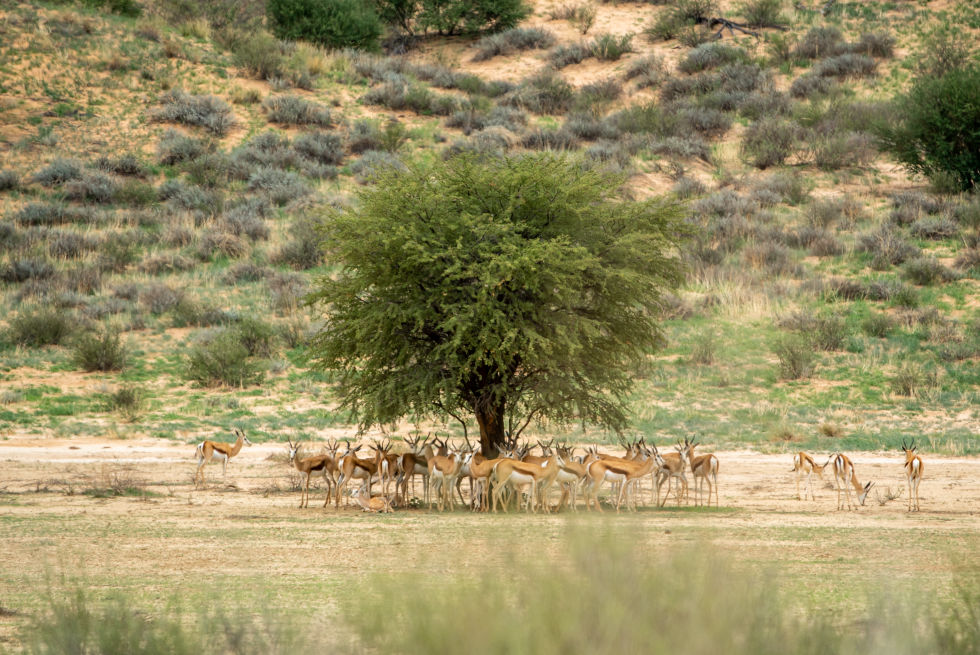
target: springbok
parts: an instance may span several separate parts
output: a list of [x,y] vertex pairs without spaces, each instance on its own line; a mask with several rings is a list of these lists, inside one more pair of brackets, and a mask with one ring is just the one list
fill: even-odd
[[206,440],[196,446],[197,458],[198,462],[194,480],[196,488],[199,478],[201,484],[205,485],[204,466],[211,461],[221,461],[223,469],[223,478],[225,477],[227,464],[229,460],[240,452],[244,444],[252,445],[243,431],[236,429],[237,440],[231,444]]
[[908,482],[909,496],[909,500],[908,511],[913,511],[913,493],[914,495],[914,511],[920,511],[919,502],[919,487],[924,469],[924,464],[922,458],[916,453],[917,449],[913,440],[911,445],[906,445],[903,438],[903,449],[906,458],[904,466]]

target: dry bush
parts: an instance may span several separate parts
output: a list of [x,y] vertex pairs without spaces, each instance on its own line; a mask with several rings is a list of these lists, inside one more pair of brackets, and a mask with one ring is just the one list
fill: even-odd
[[324,127],[329,127],[334,123],[330,110],[323,106],[294,95],[269,96],[263,103],[263,108],[270,122],[291,125],[316,125]]
[[229,105],[219,98],[211,95],[196,95],[188,94],[178,88],[161,95],[160,102],[163,106],[150,115],[156,121],[176,122],[201,127],[218,136],[224,136],[235,123],[235,119]]
[[472,59],[476,62],[485,61],[497,56],[506,55],[521,51],[551,47],[555,40],[554,35],[549,31],[539,28],[513,28],[502,32],[483,37],[474,44],[476,51]]

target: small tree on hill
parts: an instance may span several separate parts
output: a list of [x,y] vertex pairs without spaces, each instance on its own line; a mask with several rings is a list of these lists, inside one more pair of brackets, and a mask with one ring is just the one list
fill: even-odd
[[343,406],[352,410],[363,427],[402,419],[450,415],[465,423],[466,417],[475,417],[484,453],[493,454],[508,432],[518,432],[532,420],[545,419],[566,424],[581,420],[619,430],[627,424],[627,399],[635,366],[664,341],[657,316],[661,294],[683,280],[676,249],[685,232],[677,204],[659,199],[636,202],[621,199],[622,177],[586,168],[577,160],[548,154],[486,160],[466,156],[382,174],[374,186],[362,190],[356,208],[330,215],[325,228],[326,246],[330,259],[341,267],[339,274],[320,278],[309,301],[324,311],[327,321],[312,343],[313,360],[321,367],[339,371],[338,390]]
[[911,171],[932,178],[939,176],[952,177],[963,190],[975,187],[980,180],[980,65],[950,70],[940,77],[924,76],[917,79],[908,93],[896,99],[898,107],[896,123],[880,125],[877,130],[883,146]]

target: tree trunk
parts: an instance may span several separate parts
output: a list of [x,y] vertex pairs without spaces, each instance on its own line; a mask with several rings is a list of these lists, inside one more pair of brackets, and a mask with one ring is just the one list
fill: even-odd
[[506,436],[505,431],[505,406],[503,402],[497,403],[478,403],[474,409],[475,416],[480,429],[481,453],[489,459],[497,458],[500,445],[505,443]]

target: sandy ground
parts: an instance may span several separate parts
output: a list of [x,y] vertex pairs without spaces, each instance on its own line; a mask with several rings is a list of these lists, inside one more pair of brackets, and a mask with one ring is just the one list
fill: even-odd
[[[208,466],[208,488],[195,491],[193,484],[194,446],[162,440],[9,439],[0,443],[0,623],[0,643],[15,641],[17,632],[42,604],[44,579],[69,576],[87,586],[138,594],[147,603],[163,603],[170,594],[196,593],[217,584],[246,590],[258,579],[272,585],[288,602],[309,603],[310,582],[325,590],[344,586],[350,577],[425,565],[441,555],[453,562],[493,562],[503,546],[529,549],[528,557],[541,557],[540,547],[569,527],[569,516],[513,515],[495,518],[460,511],[442,515],[411,509],[384,516],[364,513],[354,507],[322,509],[323,491],[313,491],[310,509],[299,509],[298,474],[286,465],[286,450],[283,444],[258,444],[245,448],[229,465],[223,481],[220,464]],[[836,495],[829,481],[815,481],[817,501],[797,501],[790,454],[717,452],[721,464],[719,478],[721,512],[651,510],[617,516],[607,511],[603,526],[643,533],[654,550],[708,541],[755,563],[775,562],[812,577],[816,601],[834,605],[858,602],[836,596],[835,575],[861,577],[872,569],[878,578],[930,575],[939,590],[959,569],[980,575],[973,553],[980,542],[980,458],[924,456],[926,465],[919,513],[907,513],[901,453],[851,453],[859,479],[875,481],[875,491],[859,511],[836,512]],[[98,498],[84,492],[116,482],[147,489],[149,497]],[[331,611],[332,596],[325,592],[316,599]],[[536,535],[535,546],[524,542],[523,535]],[[889,490],[899,498],[881,504]]]

